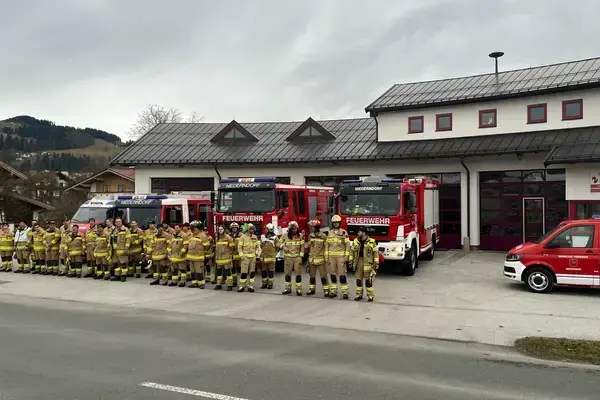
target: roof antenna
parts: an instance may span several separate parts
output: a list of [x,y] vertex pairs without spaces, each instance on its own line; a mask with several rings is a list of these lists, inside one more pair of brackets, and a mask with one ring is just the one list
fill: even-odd
[[489,54],[489,57],[495,59],[495,74],[498,75],[498,58],[502,57],[505,53],[504,52],[496,51],[498,52],[493,52]]

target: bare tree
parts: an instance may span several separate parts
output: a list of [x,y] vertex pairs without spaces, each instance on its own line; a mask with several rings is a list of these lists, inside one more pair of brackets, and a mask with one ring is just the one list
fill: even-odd
[[188,118],[184,118],[180,110],[173,108],[166,108],[160,105],[150,104],[145,109],[138,113],[138,117],[136,123],[131,128],[129,132],[129,137],[134,140],[138,139],[157,125],[163,123],[171,123],[188,122],[193,123],[202,121],[203,118],[199,116],[195,111]]

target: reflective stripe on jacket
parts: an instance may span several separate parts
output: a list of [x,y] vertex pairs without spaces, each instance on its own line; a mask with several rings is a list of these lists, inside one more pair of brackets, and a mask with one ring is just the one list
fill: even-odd
[[349,257],[350,243],[347,232],[343,229],[339,228],[340,229],[330,229],[328,233],[326,242],[325,251],[325,257],[333,256],[334,257],[341,257],[339,256]]
[[314,232],[309,237],[309,263],[316,265],[322,265],[325,261],[325,250],[327,235],[321,232]]
[[289,232],[282,236],[279,246],[283,249],[286,246],[287,250],[284,249],[284,257],[301,257],[303,254],[303,248],[305,244],[303,237],[299,234],[293,238],[289,238]]

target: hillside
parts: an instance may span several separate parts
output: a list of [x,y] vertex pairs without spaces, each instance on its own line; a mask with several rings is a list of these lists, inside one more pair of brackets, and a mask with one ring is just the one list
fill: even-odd
[[0,161],[4,161],[23,171],[56,169],[72,172],[82,172],[95,171],[108,165],[111,159],[117,155],[123,148],[123,144],[118,136],[101,130],[90,128],[78,128],[69,126],[57,125],[52,121],[37,119],[30,116],[19,116],[0,121]]

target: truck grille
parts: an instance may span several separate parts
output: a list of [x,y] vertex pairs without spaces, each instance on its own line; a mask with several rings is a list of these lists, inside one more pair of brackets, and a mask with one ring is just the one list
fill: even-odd
[[[365,225],[367,232],[369,236],[387,236],[390,230],[389,226],[381,225]],[[348,233],[351,235],[356,235],[359,227],[359,225],[348,225]]]

